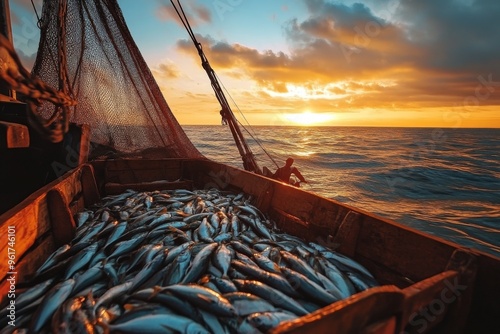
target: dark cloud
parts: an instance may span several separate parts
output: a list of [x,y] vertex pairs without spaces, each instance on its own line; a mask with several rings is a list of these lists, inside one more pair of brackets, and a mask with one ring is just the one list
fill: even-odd
[[470,2],[454,0],[442,0],[438,1],[424,0],[418,1],[402,0],[397,14],[406,25],[407,36],[410,42],[423,51],[426,55],[415,61],[420,65],[434,70],[447,72],[451,71],[465,73],[471,72],[477,74],[494,72],[500,76],[500,44],[498,40],[500,33],[500,26],[498,22],[500,15],[500,2],[496,0],[477,0]]

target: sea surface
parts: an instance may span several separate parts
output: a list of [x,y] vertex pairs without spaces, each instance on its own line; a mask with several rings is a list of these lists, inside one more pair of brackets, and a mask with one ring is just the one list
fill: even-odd
[[[260,166],[266,166],[273,171],[289,157],[295,158],[295,165],[310,183],[301,185],[303,189],[382,216],[431,234],[450,240],[462,245],[500,256],[500,129],[397,128],[317,127],[269,127],[251,127],[245,134]],[[242,162],[228,127],[220,126],[183,126],[184,130],[201,153],[212,160],[242,168]],[[259,146],[252,136],[258,140]],[[268,155],[260,147],[265,149]]]

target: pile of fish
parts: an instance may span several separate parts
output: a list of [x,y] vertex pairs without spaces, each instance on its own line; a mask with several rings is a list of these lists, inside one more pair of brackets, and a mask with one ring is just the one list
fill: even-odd
[[138,333],[260,333],[268,331],[283,322],[295,319],[377,284],[372,275],[358,263],[319,244],[302,240],[294,236],[280,232],[272,221],[250,203],[250,198],[243,194],[236,194],[213,190],[178,190],[147,192],[128,191],[122,194],[103,198],[100,204],[76,215],[77,231],[72,242],[57,249],[37,271],[31,287],[16,298],[16,327],[29,333]]

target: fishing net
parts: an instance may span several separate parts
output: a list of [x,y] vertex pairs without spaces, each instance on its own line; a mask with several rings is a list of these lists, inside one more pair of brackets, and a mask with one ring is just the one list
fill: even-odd
[[[190,141],[173,115],[128,29],[116,0],[45,0],[40,21],[41,35],[38,53],[32,72],[50,86],[62,88],[76,99],[77,105],[72,108],[70,121],[79,124],[89,124],[91,131],[91,139],[94,156],[103,148],[108,152],[130,154],[148,151],[156,156],[167,157],[202,157]],[[45,101],[39,108],[40,113],[49,117],[55,106]],[[61,79],[61,62],[65,62],[64,72]]]

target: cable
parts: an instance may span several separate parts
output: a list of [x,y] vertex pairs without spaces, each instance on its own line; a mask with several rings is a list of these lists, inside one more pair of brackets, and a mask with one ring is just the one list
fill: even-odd
[[37,18],[37,26],[40,30],[42,25],[41,23],[41,19],[38,14],[36,7],[33,0],[31,0],[31,3],[32,5]]
[[[279,166],[273,158],[264,147],[260,139],[258,139],[256,134],[254,130],[252,129],[253,133],[253,134],[239,121],[237,120],[238,122],[243,128],[258,145],[262,150],[269,158],[275,165],[278,169]],[[219,78],[216,73],[217,78],[221,84],[222,87],[226,92],[232,102],[236,107],[239,112],[247,124],[251,129],[252,127],[239,107],[235,101],[232,97],[230,93],[226,88],[224,84],[220,78]]]

